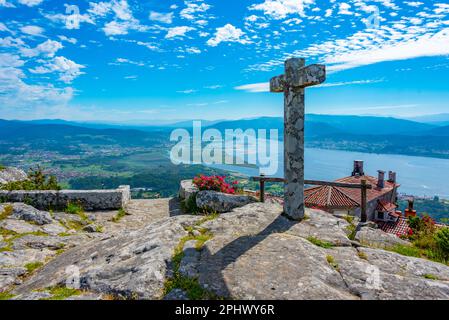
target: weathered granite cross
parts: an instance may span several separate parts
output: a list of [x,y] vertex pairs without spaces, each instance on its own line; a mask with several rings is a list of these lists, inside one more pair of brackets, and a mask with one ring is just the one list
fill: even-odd
[[324,82],[326,78],[326,71],[324,65],[315,65],[305,66],[305,59],[295,58],[285,60],[285,74],[275,77],[270,80],[270,92],[284,92],[284,177],[286,181],[284,189],[284,213],[293,219],[298,220],[304,218],[304,131],[305,109],[305,88],[311,86],[317,85]]

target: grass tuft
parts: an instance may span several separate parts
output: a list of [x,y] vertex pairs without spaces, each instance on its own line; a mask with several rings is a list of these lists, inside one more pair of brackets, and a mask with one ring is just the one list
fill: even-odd
[[13,212],[14,209],[12,205],[6,205],[3,209],[3,210],[0,214],[0,221],[5,219],[9,217]]
[[424,278],[432,280],[439,280],[438,277],[432,274],[426,274],[425,273]]
[[117,223],[124,217],[126,216],[126,213],[124,209],[122,208],[120,209],[119,209],[117,214],[112,218],[112,222]]
[[30,263],[26,263],[24,267],[26,268],[28,273],[31,273],[38,269],[44,265],[42,262],[32,262]]
[[72,296],[80,295],[82,291],[78,289],[74,289],[60,286],[56,286],[56,287],[47,288],[45,291],[49,292],[53,296],[45,299],[43,300],[64,300]]
[[330,266],[331,266],[338,271],[339,267],[337,263],[336,262],[334,257],[330,255],[327,255],[326,258],[327,261]]
[[321,240],[317,238],[310,236],[312,237],[308,237],[307,240],[315,245],[326,249],[333,248],[334,246],[335,245],[331,243],[326,241]]
[[10,293],[6,291],[4,292],[0,292],[0,301],[5,300],[9,300],[14,297],[15,297],[15,295]]

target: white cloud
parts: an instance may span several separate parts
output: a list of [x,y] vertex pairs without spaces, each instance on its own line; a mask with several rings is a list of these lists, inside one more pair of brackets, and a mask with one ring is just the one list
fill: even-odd
[[24,65],[24,61],[20,60],[19,56],[8,54],[0,54],[0,110],[2,114],[12,113],[15,117],[19,111],[18,108],[26,108],[24,112],[29,114],[30,108],[45,107],[50,107],[58,105],[65,105],[73,98],[73,89],[70,87],[62,88],[58,88],[51,84],[43,85],[30,85],[25,82],[25,76],[20,67]]
[[0,31],[12,32],[9,30],[9,29],[4,23],[0,22]]
[[350,11],[351,7],[352,6],[346,3],[340,3],[339,6],[339,11],[338,13],[342,15],[353,15],[353,12]]
[[16,7],[11,3],[6,0],[0,0],[0,6],[12,8]]
[[116,21],[112,21],[108,23],[103,27],[103,29],[104,33],[108,36],[115,35],[124,35],[128,33],[128,25],[125,23],[121,23]]
[[42,0],[19,0],[18,2],[21,4],[31,7],[34,6],[41,4],[44,1]]
[[70,38],[63,35],[61,35],[57,37],[62,41],[65,41],[71,43],[71,44],[75,44],[77,43],[77,39],[75,38]]
[[195,47],[188,47],[190,48],[186,48],[185,50],[187,53],[194,54],[200,54],[201,52],[201,50]]
[[21,48],[21,54],[26,57],[33,57],[41,55],[49,57],[53,57],[56,53],[59,50],[63,48],[63,46],[60,42],[51,40],[48,40],[40,44],[35,48],[33,49],[25,48]]
[[180,16],[185,19],[192,20],[196,19],[198,14],[207,12],[211,7],[211,6],[203,2],[203,3],[198,4],[192,1],[186,1],[185,3],[187,7],[180,12]]
[[[342,82],[325,83],[317,86],[311,88],[335,87],[339,86],[356,85],[361,85],[379,83],[385,81],[382,79],[378,79],[374,80],[361,80]],[[264,82],[262,83],[257,83],[244,85],[235,87],[234,89],[237,90],[245,91],[251,93],[256,93],[269,92],[270,90],[270,86],[268,82]]]
[[166,39],[170,39],[176,37],[184,37],[187,32],[194,30],[194,28],[186,26],[179,26],[177,27],[169,28],[167,33],[165,37]]
[[55,73],[59,73],[59,80],[67,83],[71,83],[74,79],[85,73],[80,70],[83,68],[85,68],[85,66],[78,64],[73,61],[62,56],[57,56],[52,60],[45,65],[34,69],[31,69],[30,72],[37,74]]
[[44,29],[38,26],[30,25],[28,26],[24,26],[20,28],[21,32],[29,35],[40,36],[44,31]]
[[218,46],[221,42],[235,42],[243,44],[247,44],[250,43],[245,34],[241,29],[237,28],[230,24],[227,24],[224,26],[216,29],[215,35],[207,41],[207,45],[214,47]]
[[269,92],[270,90],[270,86],[268,82],[263,82],[265,83],[257,83],[244,85],[238,86],[233,89],[238,90],[249,92],[252,93]]
[[177,91],[177,93],[190,94],[197,92],[197,90],[191,89],[186,89],[188,90]]
[[173,13],[160,13],[153,11],[151,11],[149,17],[149,18],[151,21],[155,21],[167,24],[171,24],[173,21]]
[[313,0],[265,0],[264,2],[259,4],[255,4],[249,7],[250,10],[256,10],[263,11],[265,15],[267,15],[275,19],[282,19],[291,14],[297,14],[301,16],[305,16],[305,9],[309,7],[316,2]]
[[87,11],[92,14],[96,16],[100,16],[103,17],[107,15],[110,11],[112,6],[111,7],[111,2],[100,2],[96,3],[94,2],[90,2],[89,4],[90,8]]
[[92,18],[89,14],[77,14],[75,13],[70,15],[66,14],[59,13],[57,14],[48,14],[44,13],[43,16],[51,21],[63,24],[66,29],[79,29],[82,23],[96,24]]

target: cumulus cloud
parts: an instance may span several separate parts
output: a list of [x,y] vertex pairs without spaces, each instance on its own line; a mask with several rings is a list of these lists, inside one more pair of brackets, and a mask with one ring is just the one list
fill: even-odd
[[21,69],[25,62],[21,60],[19,56],[10,54],[0,54],[0,108],[2,108],[2,114],[7,114],[8,109],[12,109],[13,114],[16,114],[18,108],[24,107],[28,108],[44,106],[64,105],[70,101],[73,95],[73,89],[70,87],[58,88],[51,84],[30,84],[26,83],[25,75]]
[[42,0],[18,0],[19,3],[30,7],[38,5],[42,3],[44,1]]
[[224,26],[216,29],[215,35],[207,41],[207,45],[214,47],[218,46],[221,42],[235,42],[243,44],[249,44],[250,42],[241,29],[237,28],[230,24],[227,24]]
[[291,14],[297,14],[301,16],[305,16],[305,9],[309,7],[315,3],[315,0],[265,0],[264,2],[259,4],[255,4],[249,7],[250,10],[256,10],[263,11],[265,15],[275,19],[282,19],[286,17]]
[[52,40],[46,40],[46,41],[40,44],[36,47],[32,49],[28,48],[21,48],[21,52],[23,56],[28,57],[35,57],[40,55],[48,57],[53,57],[56,53],[59,50],[63,48],[63,46],[60,42]]
[[44,29],[38,26],[30,25],[28,26],[24,26],[20,28],[21,32],[29,35],[40,36],[44,31]]
[[161,13],[153,11],[151,11],[149,15],[149,19],[152,21],[161,22],[161,23],[170,24],[173,22],[173,13]]
[[167,39],[169,39],[177,37],[183,37],[185,36],[187,32],[194,30],[194,28],[186,26],[179,26],[177,27],[169,28],[167,33],[165,37]]
[[207,11],[211,8],[211,6],[203,2],[199,4],[194,2],[195,1],[187,1],[185,2],[186,6],[187,7],[180,11],[180,16],[185,19],[192,20],[198,18],[198,15]]
[[30,72],[37,74],[56,73],[59,75],[59,80],[67,83],[71,83],[74,79],[83,74],[85,74],[80,70],[86,66],[78,64],[73,61],[62,56],[58,56],[53,59],[43,66],[38,67],[34,69],[30,69]]

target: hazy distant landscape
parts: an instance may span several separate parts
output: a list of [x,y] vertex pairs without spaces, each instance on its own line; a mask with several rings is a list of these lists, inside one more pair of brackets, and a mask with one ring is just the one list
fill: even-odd
[[[129,184],[134,188],[140,188],[138,197],[171,196],[177,192],[177,183],[180,179],[189,178],[201,172],[220,172],[220,170],[198,166],[175,166],[169,161],[168,153],[173,143],[169,141],[170,132],[175,128],[183,127],[189,130],[192,125],[191,121],[170,124],[146,126],[72,122],[59,120],[11,121],[0,120],[0,163],[19,167],[26,169],[40,165],[48,172],[56,175],[66,187],[83,189],[115,187],[120,184]],[[428,123],[392,118],[376,117],[320,115],[309,114],[306,118],[306,147],[334,150],[353,151],[365,153],[392,154],[449,159],[449,127],[444,121]],[[278,129],[281,141],[283,130],[283,118],[264,117],[252,119],[212,122],[202,122],[203,127],[216,128],[222,132],[226,129]]]

